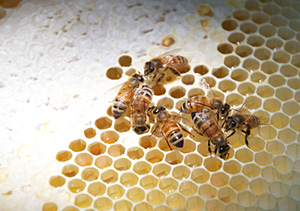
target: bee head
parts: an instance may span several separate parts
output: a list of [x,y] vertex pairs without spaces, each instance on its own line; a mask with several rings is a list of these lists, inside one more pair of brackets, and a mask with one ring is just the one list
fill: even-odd
[[144,79],[142,75],[136,73],[132,75],[132,77],[138,80],[138,81],[143,83],[144,81]]
[[217,151],[222,159],[227,159],[229,155],[228,152],[230,150],[230,146],[228,144],[227,139],[222,136],[220,136],[216,138],[215,143],[216,146],[215,151],[215,153],[216,155]]
[[223,159],[227,159],[229,155],[228,151],[230,150],[230,146],[228,145],[224,145],[226,146],[221,146],[218,151],[218,153],[219,153],[221,158]]
[[226,103],[223,105],[222,106],[220,112],[222,117],[225,118],[226,118],[230,110],[230,105]]
[[152,66],[152,62],[148,61],[150,62],[146,62],[145,64],[144,71],[144,75],[146,76],[152,73],[152,71],[153,73],[155,69],[153,65]]
[[161,111],[165,110],[165,108],[163,107],[159,107],[153,110],[153,114],[157,114]]
[[139,135],[143,134],[147,132],[148,132],[150,127],[148,125],[146,126],[137,127],[133,128],[134,132],[138,134]]
[[237,123],[235,119],[236,118],[234,118],[231,116],[230,116],[226,118],[224,124],[225,122],[225,131],[227,132],[228,130],[235,129],[237,127]]

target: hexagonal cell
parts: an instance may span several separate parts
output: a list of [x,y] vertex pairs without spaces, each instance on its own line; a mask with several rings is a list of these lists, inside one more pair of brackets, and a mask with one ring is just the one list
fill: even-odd
[[113,205],[112,201],[110,201],[112,200],[106,197],[100,197],[98,198],[94,201],[94,202],[93,206],[98,210],[111,210]]
[[226,205],[224,210],[227,211],[235,210],[238,211],[243,211],[244,209],[244,207],[237,203],[231,203]]
[[97,180],[99,176],[99,172],[96,168],[90,167],[86,168],[81,172],[81,178],[86,181],[90,181]]
[[293,116],[290,121],[290,127],[295,130],[299,132],[300,132],[300,123],[299,125],[300,119],[300,115],[295,115],[297,116]]
[[68,183],[68,186],[69,190],[73,193],[77,193],[83,191],[85,189],[86,185],[86,184],[83,180],[79,179],[72,179],[74,180],[70,180]]
[[146,135],[146,136],[141,137],[139,141],[139,145],[144,148],[146,149],[148,148],[152,148],[156,145],[157,141],[157,140],[154,136],[150,135]]
[[103,154],[106,150],[106,146],[103,144],[99,142],[93,142],[89,144],[88,149],[89,152],[94,155],[98,155]]
[[295,31],[299,31],[300,29],[300,22],[297,20],[290,20],[289,24],[290,28],[294,29]]
[[187,210],[195,211],[200,210],[202,210],[204,207],[204,203],[203,199],[202,199],[198,196],[191,196],[193,197],[189,197],[186,202],[186,206]]
[[276,197],[281,198],[287,195],[288,194],[288,190],[289,186],[285,184],[281,181],[277,181],[272,183],[269,185],[269,192],[270,192]]
[[[110,198],[115,200],[121,198],[123,195],[125,191],[123,187],[121,185],[115,184],[117,185],[112,185],[108,187],[107,192],[107,194]],[[129,190],[128,191],[129,193]]]
[[182,83],[186,85],[193,85],[195,81],[194,75],[191,75],[190,74],[182,76],[181,81],[182,79]]
[[298,102],[300,102],[300,91],[296,91],[295,94],[294,99]]
[[274,166],[278,172],[282,174],[286,174],[292,171],[293,169],[293,161],[288,157],[284,155],[281,155],[275,158],[274,159],[273,164],[274,162]]
[[86,153],[79,153],[75,158],[75,163],[79,165],[80,166],[88,166],[92,164],[93,162],[93,158],[90,154]]
[[229,80],[222,80],[221,82],[220,80],[219,86],[218,86],[220,90],[221,90],[226,93],[226,92],[230,92],[234,90],[235,90],[236,86],[236,85],[233,81]]
[[100,136],[101,140],[105,143],[109,144],[116,143],[114,142],[118,141],[119,137],[119,134],[112,130],[107,130],[109,131],[102,132]]
[[296,54],[298,55],[293,55],[292,58],[291,63],[298,68],[300,68],[300,54]]
[[131,126],[130,120],[129,122],[127,119],[123,118],[120,119],[117,119],[114,124],[114,129],[119,132],[126,132],[130,130]]
[[131,56],[127,55],[121,55],[118,59],[118,64],[119,62],[120,66],[125,67],[129,67],[131,65],[132,61],[132,60]]
[[144,155],[144,153],[142,149],[138,147],[132,147],[127,150],[127,155],[130,159],[134,160],[142,158]]
[[[250,35],[247,39],[247,43],[252,46],[255,47],[257,47],[263,45],[265,41],[264,38],[258,35]],[[252,50],[251,48],[251,52],[252,54]],[[248,52],[250,52],[249,50]]]
[[262,25],[259,29],[259,33],[265,37],[271,37],[276,34],[276,28],[269,24],[265,24],[267,25]]
[[245,59],[242,66],[247,70],[249,71],[253,71],[258,70],[260,65],[259,61],[253,58],[249,58]]
[[224,62],[224,63],[227,67],[232,68],[236,67],[240,64],[240,60],[239,57],[238,57],[234,55],[229,55],[225,57]]
[[298,73],[298,72],[297,68],[294,67],[289,64],[284,64],[286,65],[282,65],[280,68],[280,73],[286,77],[292,77],[297,75]]
[[275,130],[272,126],[266,125],[265,126],[261,126],[260,129],[259,133],[262,138],[267,140],[274,139],[276,137],[277,133],[276,128]]
[[119,200],[121,201],[116,201],[114,204],[114,210],[121,211],[121,210],[125,211],[129,211],[132,210],[132,203],[128,202],[130,201],[124,200]]
[[300,145],[296,143],[293,143],[287,146],[286,154],[291,158],[295,160],[296,160],[300,158]]
[[256,24],[254,24],[250,22],[245,22],[247,23],[242,23],[240,26],[241,31],[242,31],[247,34],[255,33],[257,31],[257,27]]
[[226,174],[222,172],[218,172],[213,174],[212,175],[210,179],[211,184],[216,187],[222,187],[227,185],[229,181],[229,176]]
[[159,141],[158,145],[159,149],[165,152],[167,152],[175,149],[175,145],[174,147],[171,143],[170,146],[167,141],[163,138],[162,137]]
[[261,178],[257,178],[253,180],[250,183],[250,188],[252,192],[258,195],[260,195],[266,193],[268,190],[268,186],[269,186],[267,181]]
[[217,157],[211,157],[213,158],[208,158],[204,160],[204,165],[207,170],[211,172],[214,172],[219,170],[220,168],[221,170],[222,165],[222,161]]
[[274,114],[271,118],[271,122],[270,123],[275,127],[279,129],[286,127],[289,123],[289,117],[288,117],[282,113],[278,113]]
[[230,180],[230,181],[229,185],[237,191],[240,192],[247,189],[249,185],[249,183],[248,179],[241,175],[235,175],[237,176],[233,176]]
[[234,11],[232,15],[233,15],[234,18],[240,21],[242,21],[246,20],[250,18],[250,15],[248,11],[241,9]]
[[175,179],[171,178],[164,178],[159,181],[159,186],[160,190],[162,190],[166,195],[167,193],[167,195],[176,191],[178,186],[178,182]]
[[128,68],[130,69],[126,70],[125,75],[130,76],[134,75],[132,74],[139,72],[134,68]]
[[253,14],[252,15],[252,21],[258,24],[261,24],[267,22],[269,19],[269,17],[265,14],[261,12],[257,12]]
[[108,167],[112,165],[112,160],[109,156],[103,155],[105,156],[100,156],[96,158],[95,163],[95,167],[96,165],[99,169],[103,169]]
[[274,50],[276,50],[282,47],[283,45],[283,41],[281,39],[274,37],[269,39],[268,39],[266,43],[266,46],[271,49]]
[[252,10],[261,10],[260,6],[258,1],[254,0],[247,0],[245,3],[245,7],[246,9],[251,11]]
[[244,98],[238,94],[235,93],[227,95],[226,99],[226,103],[227,103],[232,106],[234,105],[236,106],[240,105],[244,102]]
[[242,43],[242,42],[245,38],[246,37],[243,33],[239,32],[233,32],[235,33],[231,33],[228,37],[228,41],[234,44],[238,44]]
[[114,164],[114,168],[119,171],[123,171],[128,170],[131,166],[131,161],[126,158],[122,158],[115,160]]
[[250,77],[252,82],[259,83],[260,83],[264,82],[267,77],[266,76],[266,75],[260,72],[254,72],[250,75],[252,76]]
[[269,83],[270,84],[274,87],[278,87],[284,85],[286,81],[286,79],[281,75],[274,75],[270,76],[270,77],[268,81]]
[[107,170],[103,172],[102,171],[101,177],[100,177],[102,181],[108,184],[115,183],[118,179],[118,173],[115,171],[111,169],[109,169]]
[[277,201],[275,197],[273,195],[269,194],[264,194],[260,196],[259,195],[258,201],[258,205],[264,209],[266,210],[270,210],[275,208]]
[[197,183],[201,184],[207,182],[210,176],[210,174],[205,170],[201,168],[195,168],[197,169],[193,169],[191,176],[191,179]]
[[153,89],[154,95],[158,96],[162,95],[166,93],[166,89],[163,84],[155,84],[157,85],[153,85],[151,88]]
[[133,167],[133,171],[139,175],[141,175],[148,174],[151,170],[151,165],[144,161],[138,161],[140,162],[136,162]]
[[106,186],[102,183],[98,182],[92,182],[94,183],[90,183],[88,187],[88,190],[87,190],[89,194],[93,195],[94,197],[99,196],[104,194],[106,190]]
[[64,185],[66,180],[65,179],[64,177],[58,175],[50,177],[49,182],[49,183],[51,186],[57,188],[55,187],[60,187]]
[[233,188],[227,187],[223,187],[225,188],[221,188],[218,192],[218,198],[222,201],[226,203],[230,203],[231,202],[236,198],[236,194],[234,190],[231,189]]
[[246,82],[245,83],[241,83],[238,88],[238,92],[243,95],[248,96],[246,95],[250,95],[254,93],[255,93],[255,91],[256,87],[252,84],[254,83]]
[[95,126],[99,129],[106,129],[110,127],[111,127],[112,123],[112,120],[105,116],[103,117],[98,118],[95,122]]
[[255,164],[253,163],[249,163],[251,164],[246,164],[245,167],[244,165],[242,170],[243,174],[249,178],[255,178],[260,174],[261,170],[261,168]]
[[165,199],[166,198],[164,193],[158,190],[154,190],[150,191],[147,195],[147,201],[153,205],[159,205],[164,203]]
[[200,75],[204,75],[208,73],[209,69],[207,66],[203,65],[198,65],[194,67],[194,72],[200,74]]
[[171,98],[165,97],[157,101],[157,106],[161,106],[166,108],[168,109],[172,109],[174,106],[174,102]]
[[117,80],[121,78],[123,73],[123,70],[119,67],[110,67],[106,72],[106,77],[112,80]]
[[201,157],[197,154],[190,154],[186,155],[184,160],[184,164],[192,168],[199,166],[202,164],[202,159],[203,161],[202,157]]
[[181,153],[178,151],[173,150],[173,151],[168,153],[165,158],[165,161],[170,164],[172,165],[176,165],[182,162],[183,161],[183,157]]
[[145,202],[141,202],[141,203],[136,205],[133,210],[134,211],[141,211],[139,210],[148,211],[153,211],[153,207],[149,204]]
[[191,171],[188,167],[184,166],[177,166],[173,169],[172,174],[172,176],[177,179],[180,180],[185,180],[189,178]]
[[152,176],[152,175],[148,175],[143,177],[140,179],[140,186],[145,189],[148,190],[148,189],[152,189],[156,187],[158,183],[158,179]]
[[225,67],[221,66],[223,67],[215,68],[212,70],[212,75],[213,75],[217,78],[223,78],[227,76],[229,72],[229,70]]
[[273,160],[273,158],[272,154],[268,153],[269,152],[261,151],[263,152],[259,152],[255,154],[255,159],[254,157],[255,162],[259,165],[264,166],[271,164]]
[[299,185],[292,186],[289,191],[289,195],[293,197],[292,198],[296,200],[297,201],[299,201],[300,199],[300,185],[298,184]]
[[264,4],[263,9],[263,11],[271,16],[276,14],[280,12],[280,6],[279,8],[276,4],[272,3],[266,3],[268,4]]
[[256,89],[258,90],[256,91],[259,96],[264,98],[271,97],[273,96],[275,91],[274,90],[274,89],[267,85],[262,85],[264,86],[260,86]]
[[70,160],[72,158],[72,154],[71,152],[66,150],[61,150],[63,151],[59,151],[56,155],[56,159],[61,162],[64,162]]
[[290,55],[284,51],[283,50],[279,50],[275,52],[274,53],[272,59],[277,62],[280,63],[286,63],[290,61]]
[[217,189],[208,184],[203,184],[205,185],[201,185],[199,188],[198,194],[204,199],[206,200],[211,199],[216,197],[217,193]]
[[116,157],[120,156],[124,154],[125,150],[124,146],[120,144],[116,144],[111,146],[108,148],[108,154],[114,157]]
[[92,138],[96,136],[96,130],[93,128],[86,128],[88,129],[84,130],[84,134],[86,138]]
[[283,210],[287,208],[291,210],[297,210],[298,208],[297,202],[291,198],[287,196],[278,200],[278,208],[281,210]]
[[175,194],[168,195],[166,200],[166,204],[172,208],[175,209],[183,208],[184,204],[185,206],[186,201],[185,197],[178,193],[173,193]]
[[297,136],[296,132],[295,132],[289,128],[286,128],[284,129],[280,131],[279,130],[278,136],[279,140],[280,140],[285,143],[290,143],[294,141],[295,139],[296,141]]
[[153,164],[158,162],[162,161],[163,157],[164,159],[164,155],[160,150],[154,149],[152,151],[151,149],[148,153],[147,151],[146,157],[146,160]]
[[261,70],[266,73],[268,74],[272,74],[278,71],[278,68],[280,66],[276,63],[272,61],[264,61],[261,66]]
[[203,78],[207,81],[207,82],[211,88],[215,86],[216,84],[216,80],[212,77],[207,76]]
[[176,99],[181,98],[185,95],[186,91],[184,87],[180,86],[174,86],[176,87],[172,87],[169,92],[169,95],[174,98]]
[[61,210],[64,211],[78,211],[80,210],[75,207],[71,206],[67,206],[63,209]]
[[238,24],[235,20],[231,19],[226,19],[228,20],[224,20],[221,25],[223,26],[221,27],[227,31],[231,31],[237,28]]
[[234,160],[230,160],[226,162],[225,161],[223,168],[224,171],[230,174],[238,174],[241,170],[241,164],[238,162]]
[[44,203],[42,209],[42,211],[57,211],[58,209],[58,207],[55,203],[51,202],[46,202],[48,203]]
[[91,205],[93,201],[93,200],[89,195],[85,194],[77,194],[75,197],[74,205],[80,208],[85,208],[91,206]]
[[288,79],[288,83],[287,81],[288,86],[296,90],[299,89],[300,89],[300,79],[296,78],[295,78]]
[[181,193],[185,196],[192,196],[196,194],[197,192],[198,187],[197,186],[196,184],[190,181],[185,181],[183,182],[182,182],[179,188],[180,193]]
[[276,90],[275,96],[282,101],[286,101],[293,98],[293,91],[290,89],[286,87],[281,87],[277,89]]
[[265,145],[265,140],[261,139],[260,137],[254,136],[249,138],[248,137],[249,143],[249,148],[254,151],[257,152],[262,151],[264,149]]
[[84,150],[86,146],[86,142],[85,141],[81,139],[79,139],[72,141],[69,145],[69,147],[72,151],[77,152],[83,151]]
[[138,183],[139,179],[137,175],[133,173],[129,172],[122,174],[120,178],[120,183],[126,187],[130,187],[136,185]]
[[[236,50],[235,48],[235,53],[241,57],[244,58],[242,57],[246,57],[250,55],[250,53],[251,55],[253,51],[252,48],[247,45],[242,44],[242,45],[237,46]],[[249,38],[248,39],[249,41]]]
[[300,52],[300,42],[293,40],[289,40],[291,41],[287,41],[285,44],[284,49],[291,54],[295,54]]
[[244,191],[239,193],[238,192],[237,198],[238,202],[243,206],[246,207],[250,207],[256,204],[256,197],[252,192],[248,191]]
[[112,112],[112,105],[109,105],[109,106],[106,111],[107,115],[111,117],[113,117]]
[[231,74],[231,78],[236,81],[240,81],[238,82],[246,80],[248,77],[248,72],[243,69],[239,68],[237,68],[233,70]]
[[79,172],[79,168],[75,165],[71,164],[67,164],[69,165],[66,165],[63,167],[61,172],[64,176],[69,177],[73,177]]
[[298,19],[299,17],[299,15],[297,11],[293,8],[289,8],[285,7],[287,8],[283,8],[281,14],[288,19]]
[[170,173],[171,169],[171,166],[168,165],[164,163],[160,163],[162,164],[158,164],[153,167],[153,171],[152,171],[154,175],[158,176],[156,177],[161,177],[166,176]]
[[[234,49],[232,45],[229,43],[221,43],[217,46],[217,50],[221,53],[224,54],[228,54],[232,53]],[[207,71],[206,70],[205,75],[208,71],[208,68]],[[200,74],[203,75],[205,74]]]
[[[247,97],[244,103],[244,105],[247,107],[245,108],[252,109],[257,109],[261,106],[262,102],[261,98],[257,97],[253,95],[250,94],[252,94],[250,90],[249,93],[246,93],[245,91],[244,95],[252,95],[248,97]],[[242,92],[243,90],[238,90]],[[240,93],[242,94],[244,93]]]
[[254,56],[260,60],[268,60],[271,56],[271,51],[269,49],[262,47],[261,48],[257,48],[254,53]]
[[262,174],[261,172],[262,177],[268,181],[268,182],[272,182],[280,180],[279,179],[279,174],[274,167],[268,166],[266,166],[266,167],[262,169]]
[[[191,140],[186,138],[184,141],[184,145],[183,148],[182,148],[179,150],[183,153],[189,153],[195,151],[196,147],[196,146],[195,142]],[[184,121],[183,123],[185,123]]]
[[236,151],[235,158],[240,161],[244,163],[251,162],[253,159],[253,152],[246,148],[241,148],[243,149],[239,149]]

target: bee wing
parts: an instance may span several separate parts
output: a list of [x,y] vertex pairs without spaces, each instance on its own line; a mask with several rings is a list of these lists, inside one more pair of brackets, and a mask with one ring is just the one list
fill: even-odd
[[209,115],[210,115],[211,118],[220,130],[221,130],[220,124],[219,126],[216,116],[216,113],[212,111],[214,110],[210,109],[205,110],[207,109],[205,109],[204,110],[203,108],[202,113],[205,112],[207,112],[207,110],[208,110]]
[[103,99],[110,99],[112,100],[108,102],[110,102],[110,103],[115,99],[111,99],[111,95],[112,96],[116,96],[118,92],[124,84],[125,82],[121,84],[120,84],[109,89],[103,93]]
[[251,112],[246,108],[248,107],[252,107],[251,105],[255,104],[253,102],[253,100],[252,102],[250,98],[246,98],[240,108],[236,110],[238,112],[247,114],[251,114]]
[[159,57],[164,57],[164,56],[176,54],[180,51],[181,51],[181,48],[177,48],[169,50],[158,56]]
[[215,98],[219,99],[219,96],[218,98],[215,92],[214,92],[205,78],[199,75],[200,79],[199,82],[200,88],[205,89],[203,90],[207,92],[205,93],[212,95],[213,98]]

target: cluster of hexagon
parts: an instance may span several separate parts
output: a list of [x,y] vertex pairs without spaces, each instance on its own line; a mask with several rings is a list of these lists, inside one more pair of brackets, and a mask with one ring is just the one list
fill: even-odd
[[[139,137],[135,147],[125,148],[119,140],[119,134],[130,130],[130,122],[125,118],[113,121],[108,108],[108,115],[95,120],[95,128],[89,128],[83,131],[87,140],[80,139],[70,142],[69,149],[58,152],[56,157],[58,161],[67,163],[62,169],[61,175],[51,176],[49,183],[54,187],[67,186],[70,191],[75,194],[74,206],[65,206],[64,211],[84,209],[89,210],[171,210],[176,209],[199,210],[203,209],[242,210],[246,207],[250,210],[268,209],[293,210],[299,209],[300,193],[300,123],[299,107],[300,97],[300,81],[299,77],[300,59],[300,23],[299,19],[300,3],[285,0],[265,1],[247,0],[244,8],[234,12],[232,17],[222,22],[222,28],[228,32],[228,41],[219,44],[217,50],[224,55],[224,66],[210,70],[205,65],[197,65],[191,68],[194,73],[188,72],[182,75],[180,83],[167,90],[162,84],[154,87],[155,95],[167,96],[164,104],[168,109],[179,108],[183,98],[205,93],[201,88],[191,88],[195,81],[195,72],[203,75],[211,86],[218,88],[217,95],[232,106],[241,105],[249,94],[252,102],[247,107],[255,110],[254,114],[259,114],[270,120],[269,124],[261,126],[259,130],[253,130],[249,139],[250,149],[245,147],[243,134],[237,134],[228,140],[233,149],[228,160],[224,161],[217,157],[209,157],[206,139],[185,139],[185,146],[180,150],[170,151],[164,140],[158,140],[154,136],[146,135]],[[122,77],[122,68],[118,67],[107,70],[108,78]],[[130,56],[122,56],[119,60],[120,66],[129,66],[132,62]],[[43,210],[57,210],[57,206],[53,201],[44,204]],[[101,140],[96,136],[99,131]]]

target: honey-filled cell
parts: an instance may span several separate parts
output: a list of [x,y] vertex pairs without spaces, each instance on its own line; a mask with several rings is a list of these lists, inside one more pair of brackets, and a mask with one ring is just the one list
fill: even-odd
[[71,164],[67,164],[69,165],[65,165],[62,169],[62,171],[61,171],[64,176],[69,177],[73,177],[79,172],[79,168],[75,165]]
[[203,65],[196,65],[194,68],[194,72],[200,74],[200,75],[204,75],[208,73],[209,72],[209,68],[207,66]]
[[95,126],[99,129],[105,129],[110,128],[112,124],[112,120],[109,118],[105,116],[103,117],[101,117],[96,120],[95,121]]
[[72,151],[77,152],[82,151],[84,150],[86,146],[86,142],[85,141],[81,139],[79,139],[72,141],[69,145],[69,147]]
[[115,160],[114,164],[114,168],[119,171],[123,171],[128,170],[131,166],[131,161],[126,158],[122,158]]
[[76,155],[75,159],[75,163],[80,166],[88,166],[92,164],[93,162],[93,158],[90,154],[86,153],[80,153]]
[[208,172],[205,170],[201,168],[196,168],[194,169],[193,170],[191,175],[191,179],[197,183],[201,184],[207,182],[209,180],[210,176],[209,172]]
[[120,66],[125,67],[129,67],[131,65],[132,61],[132,60],[131,56],[127,55],[121,55],[118,59],[118,64],[119,62]]
[[164,193],[159,190],[151,190],[147,195],[147,200],[150,204],[154,205],[158,205],[163,204],[164,200],[165,202],[165,198],[166,198]]
[[99,172],[96,168],[92,167],[87,167],[89,168],[86,168],[82,171],[81,176],[82,179],[86,181],[92,181],[97,180],[99,176]]
[[155,177],[151,175],[147,175],[145,176],[140,179],[140,183],[139,183],[142,188],[147,190],[152,189],[156,187],[158,183],[158,179]]
[[183,75],[181,79],[183,84],[188,85],[193,85],[195,81],[194,75]]
[[224,171],[230,174],[234,175],[239,173],[240,171],[241,173],[241,169],[242,167],[240,163],[234,160],[230,160],[226,162],[225,161],[223,168]]
[[216,187],[222,187],[227,185],[229,181],[229,176],[226,174],[222,172],[218,172],[213,174],[212,173],[210,180],[211,184]]
[[75,205],[80,208],[86,208],[90,206],[91,206],[91,205],[93,201],[93,200],[89,195],[85,194],[77,194],[75,197],[74,205]]
[[163,160],[164,156],[164,155],[160,150],[154,149],[149,151],[148,151],[145,157],[148,162],[153,163],[151,164],[157,163]]
[[66,150],[61,150],[63,151],[59,151],[56,155],[56,159],[61,162],[64,162],[70,160],[72,158],[72,154],[71,152]]
[[115,183],[118,179],[118,173],[115,171],[111,169],[109,169],[107,170],[103,172],[102,172],[100,177],[102,181],[108,184],[110,184]]
[[121,185],[115,184],[114,185],[110,185],[107,189],[107,194],[110,198],[114,200],[118,199],[122,197],[125,191],[123,187]]
[[136,205],[135,206],[133,210],[134,211],[141,211],[139,210],[148,211],[153,211],[153,207],[149,204],[145,202],[142,202]]
[[179,192],[185,196],[192,196],[196,194],[198,189],[197,185],[194,183],[190,181],[184,181],[180,184],[179,188]]
[[110,146],[108,149],[108,154],[112,156],[113,157],[117,157],[123,155],[125,151],[125,147],[123,145],[119,144],[117,144]]
[[130,201],[124,200],[119,200],[121,201],[116,201],[114,204],[114,210],[119,211],[128,211],[132,210],[132,203],[128,202]]
[[92,138],[96,136],[96,130],[93,128],[88,128],[84,130],[84,134],[86,138]]
[[128,199],[134,203],[136,203],[142,201],[145,197],[145,193],[143,189],[136,187],[132,187],[134,188],[131,188],[127,191],[126,196]]
[[217,157],[212,157],[210,158],[206,158],[204,161],[204,165],[207,170],[211,172],[214,172],[219,170],[220,168],[221,170],[222,165],[222,161]]
[[68,186],[69,190],[73,193],[78,193],[84,190],[86,186],[86,184],[83,180],[79,179],[72,179],[74,180],[70,180],[68,183]]
[[185,206],[186,201],[185,197],[178,193],[175,193],[168,195],[166,200],[166,204],[172,208],[175,209],[183,208],[184,204]]
[[141,148],[137,147],[132,147],[127,150],[127,155],[130,159],[135,160],[142,158],[144,156],[144,152]]
[[160,190],[162,190],[165,194],[169,194],[174,192],[176,191],[178,187],[178,183],[175,179],[171,178],[162,178],[159,182],[159,186]]
[[239,192],[241,192],[247,189],[249,185],[249,180],[243,176],[241,175],[235,175],[237,176],[232,176],[229,182],[229,185],[234,189]]
[[129,172],[125,172],[127,173],[122,174],[120,178],[120,182],[123,186],[128,187],[129,187],[133,186],[137,184],[139,180],[138,176],[136,174]]
[[154,85],[151,87],[153,89],[154,95],[158,96],[163,95],[166,93],[166,89],[163,84],[159,84],[161,83]]
[[226,203],[230,203],[235,200],[236,196],[236,194],[234,190],[232,188],[228,187],[225,187],[221,188],[218,192],[218,198],[222,201]]
[[60,187],[64,185],[66,180],[65,179],[64,177],[57,175],[58,176],[54,176],[50,177],[49,182],[49,183],[51,186],[57,188],[55,187]]
[[184,87],[178,86],[174,86],[176,87],[172,87],[169,92],[169,95],[174,98],[177,99],[181,98],[185,95],[186,91]]
[[89,144],[88,147],[88,151],[93,155],[98,155],[103,154],[106,150],[106,146],[103,144],[99,142],[93,142]]
[[126,132],[130,130],[131,126],[130,120],[129,122],[127,119],[123,118],[120,119],[117,119],[114,124],[114,129],[119,132]]
[[154,166],[152,171],[154,175],[160,178],[161,177],[163,177],[169,175],[169,174],[171,170],[171,166],[167,164],[163,163],[160,163]]
[[261,170],[261,168],[257,165],[253,163],[249,163],[251,164],[247,164],[243,166],[242,173],[249,178],[255,178],[260,174]]
[[95,166],[99,168],[99,169],[103,169],[108,167],[112,165],[112,160],[109,156],[103,155],[104,156],[100,156],[95,159]]
[[133,171],[139,175],[141,175],[148,174],[151,170],[151,165],[144,161],[138,161],[140,162],[136,162],[133,167]]
[[181,165],[179,166],[177,166],[173,169],[172,174],[173,177],[179,180],[184,180],[188,179],[191,173],[191,171],[188,167]]
[[186,208],[190,211],[195,211],[202,210],[204,207],[204,201],[201,197],[197,196],[191,196],[193,197],[189,197],[186,202]]
[[43,211],[57,211],[58,210],[58,206],[53,202],[48,202],[44,204],[43,203],[42,210]]
[[96,199],[93,204],[94,205],[92,206],[98,210],[111,210],[112,206],[113,208],[113,204],[111,200],[112,199],[110,199],[107,197],[100,197]]
[[116,143],[114,142],[118,141],[119,137],[119,134],[112,130],[107,130],[109,131],[105,131],[101,133],[100,137],[103,142],[109,144]]
[[[73,206],[67,206],[63,209],[61,210],[63,211],[81,211],[79,209]],[[87,209],[86,211],[88,211]]]
[[104,194],[106,190],[106,186],[102,183],[100,182],[94,182],[90,184],[89,183],[88,190],[87,188],[88,193],[95,197],[98,196],[102,195]]
[[123,73],[123,70],[119,67],[110,67],[106,72],[106,77],[112,80],[117,80],[121,78]]
[[215,198],[217,195],[217,189],[209,184],[203,184],[205,185],[201,185],[199,188],[198,194],[204,199],[206,200]]
[[186,155],[184,160],[184,164],[192,168],[200,166],[202,163],[202,159],[203,161],[202,157],[197,154],[189,153],[191,154],[188,154]]
[[[142,136],[139,140],[139,145],[145,149],[149,148],[153,148],[156,144],[157,143],[157,139],[151,135],[145,135],[147,136]],[[140,152],[139,154],[141,154]]]
[[183,155],[178,151],[173,150],[173,151],[168,153],[165,158],[165,161],[170,164],[172,165],[176,165],[182,162],[183,160]]

